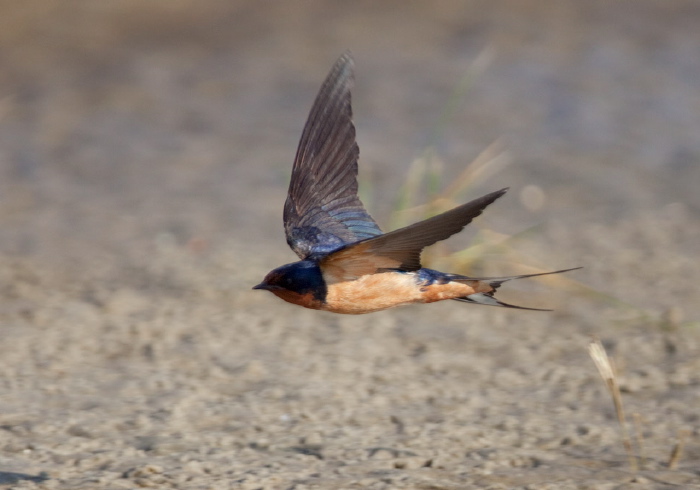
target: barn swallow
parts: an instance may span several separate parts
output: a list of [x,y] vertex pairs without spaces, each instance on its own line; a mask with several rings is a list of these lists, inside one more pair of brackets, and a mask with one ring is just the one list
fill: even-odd
[[359,151],[352,120],[351,97],[354,63],[350,54],[346,53],[338,59],[325,80],[316,98],[303,131],[294,162],[288,194],[284,207],[283,219],[287,243],[301,260],[273,269],[255,289],[268,290],[285,301],[308,308],[346,314],[363,314],[412,303],[429,303],[449,299],[472,303],[523,309],[531,309],[508,304],[495,299],[494,292],[502,283],[515,279],[565,272],[572,269],[543,273],[503,277],[477,278],[422,268],[420,257],[424,248],[459,232],[488,206],[506,192],[507,188],[491,193],[436,216],[388,233],[383,233],[364,207],[358,196],[357,176]]

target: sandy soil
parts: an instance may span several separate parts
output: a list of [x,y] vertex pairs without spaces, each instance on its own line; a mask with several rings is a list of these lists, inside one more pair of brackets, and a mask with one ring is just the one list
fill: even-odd
[[[3,3],[0,24],[0,488],[34,489],[210,488],[214,489],[397,488],[444,489],[609,489],[700,488],[700,260],[700,10],[694,1],[572,1],[310,2],[152,1],[97,2],[30,0]],[[372,212],[386,228],[396,194],[412,162],[430,143],[452,92],[477,59],[487,59],[435,144],[448,181],[498,137],[514,163],[474,183],[464,199],[509,185],[512,192],[490,208],[477,225],[509,235],[538,225],[508,251],[494,248],[482,270],[496,274],[518,273],[505,255],[542,268],[586,267],[564,280],[510,284],[502,298],[523,304],[555,307],[554,313],[524,312],[448,303],[403,308],[357,318],[298,309],[252,287],[272,267],[294,260],[282,237],[281,210],[297,140],[318,85],[337,56],[350,47],[358,63],[355,111],[362,156],[361,183]],[[587,352],[591,337],[598,336],[614,358],[639,469],[632,470],[611,400]],[[450,241],[453,250],[469,243],[473,231]],[[677,462],[668,464],[680,438],[685,441]]]

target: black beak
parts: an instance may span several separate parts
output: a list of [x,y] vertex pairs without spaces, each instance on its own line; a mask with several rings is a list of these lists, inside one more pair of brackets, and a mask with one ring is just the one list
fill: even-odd
[[263,282],[253,287],[252,289],[257,290],[261,289],[266,290],[264,289],[269,289],[269,286],[265,283]]

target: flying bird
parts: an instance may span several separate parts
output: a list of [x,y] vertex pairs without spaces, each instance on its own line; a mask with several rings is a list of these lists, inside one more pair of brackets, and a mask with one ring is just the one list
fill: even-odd
[[472,303],[530,310],[535,309],[510,305],[495,298],[494,293],[502,283],[515,279],[566,272],[572,269],[543,273],[503,277],[477,278],[422,268],[421,253],[424,248],[459,232],[487,207],[506,192],[506,188],[491,193],[436,216],[385,234],[365,209],[357,194],[357,177],[359,152],[352,120],[351,97],[354,64],[350,53],[345,53],[338,59],[320,88],[303,131],[294,162],[283,218],[287,243],[301,260],[273,269],[255,289],[268,290],[285,301],[308,308],[346,314],[363,314],[412,303],[429,303],[449,299]]

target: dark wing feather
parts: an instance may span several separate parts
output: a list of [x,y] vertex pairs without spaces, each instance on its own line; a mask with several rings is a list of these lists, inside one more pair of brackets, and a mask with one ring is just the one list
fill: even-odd
[[345,53],[334,65],[319,91],[304,128],[294,163],[287,199],[284,208],[284,222],[287,242],[299,257],[303,259],[313,254],[327,253],[344,245],[378,235],[382,233],[357,196],[357,177],[359,150],[355,140],[355,128],[352,122],[351,93],[353,82],[353,61],[350,53]]
[[350,245],[332,253],[320,262],[325,275],[339,281],[349,280],[363,275],[375,273],[384,269],[390,269],[406,271],[413,271],[421,268],[420,256],[423,248],[445,239],[460,231],[484,210],[490,204],[507,192],[506,188],[489,194],[436,216],[394,231]]

